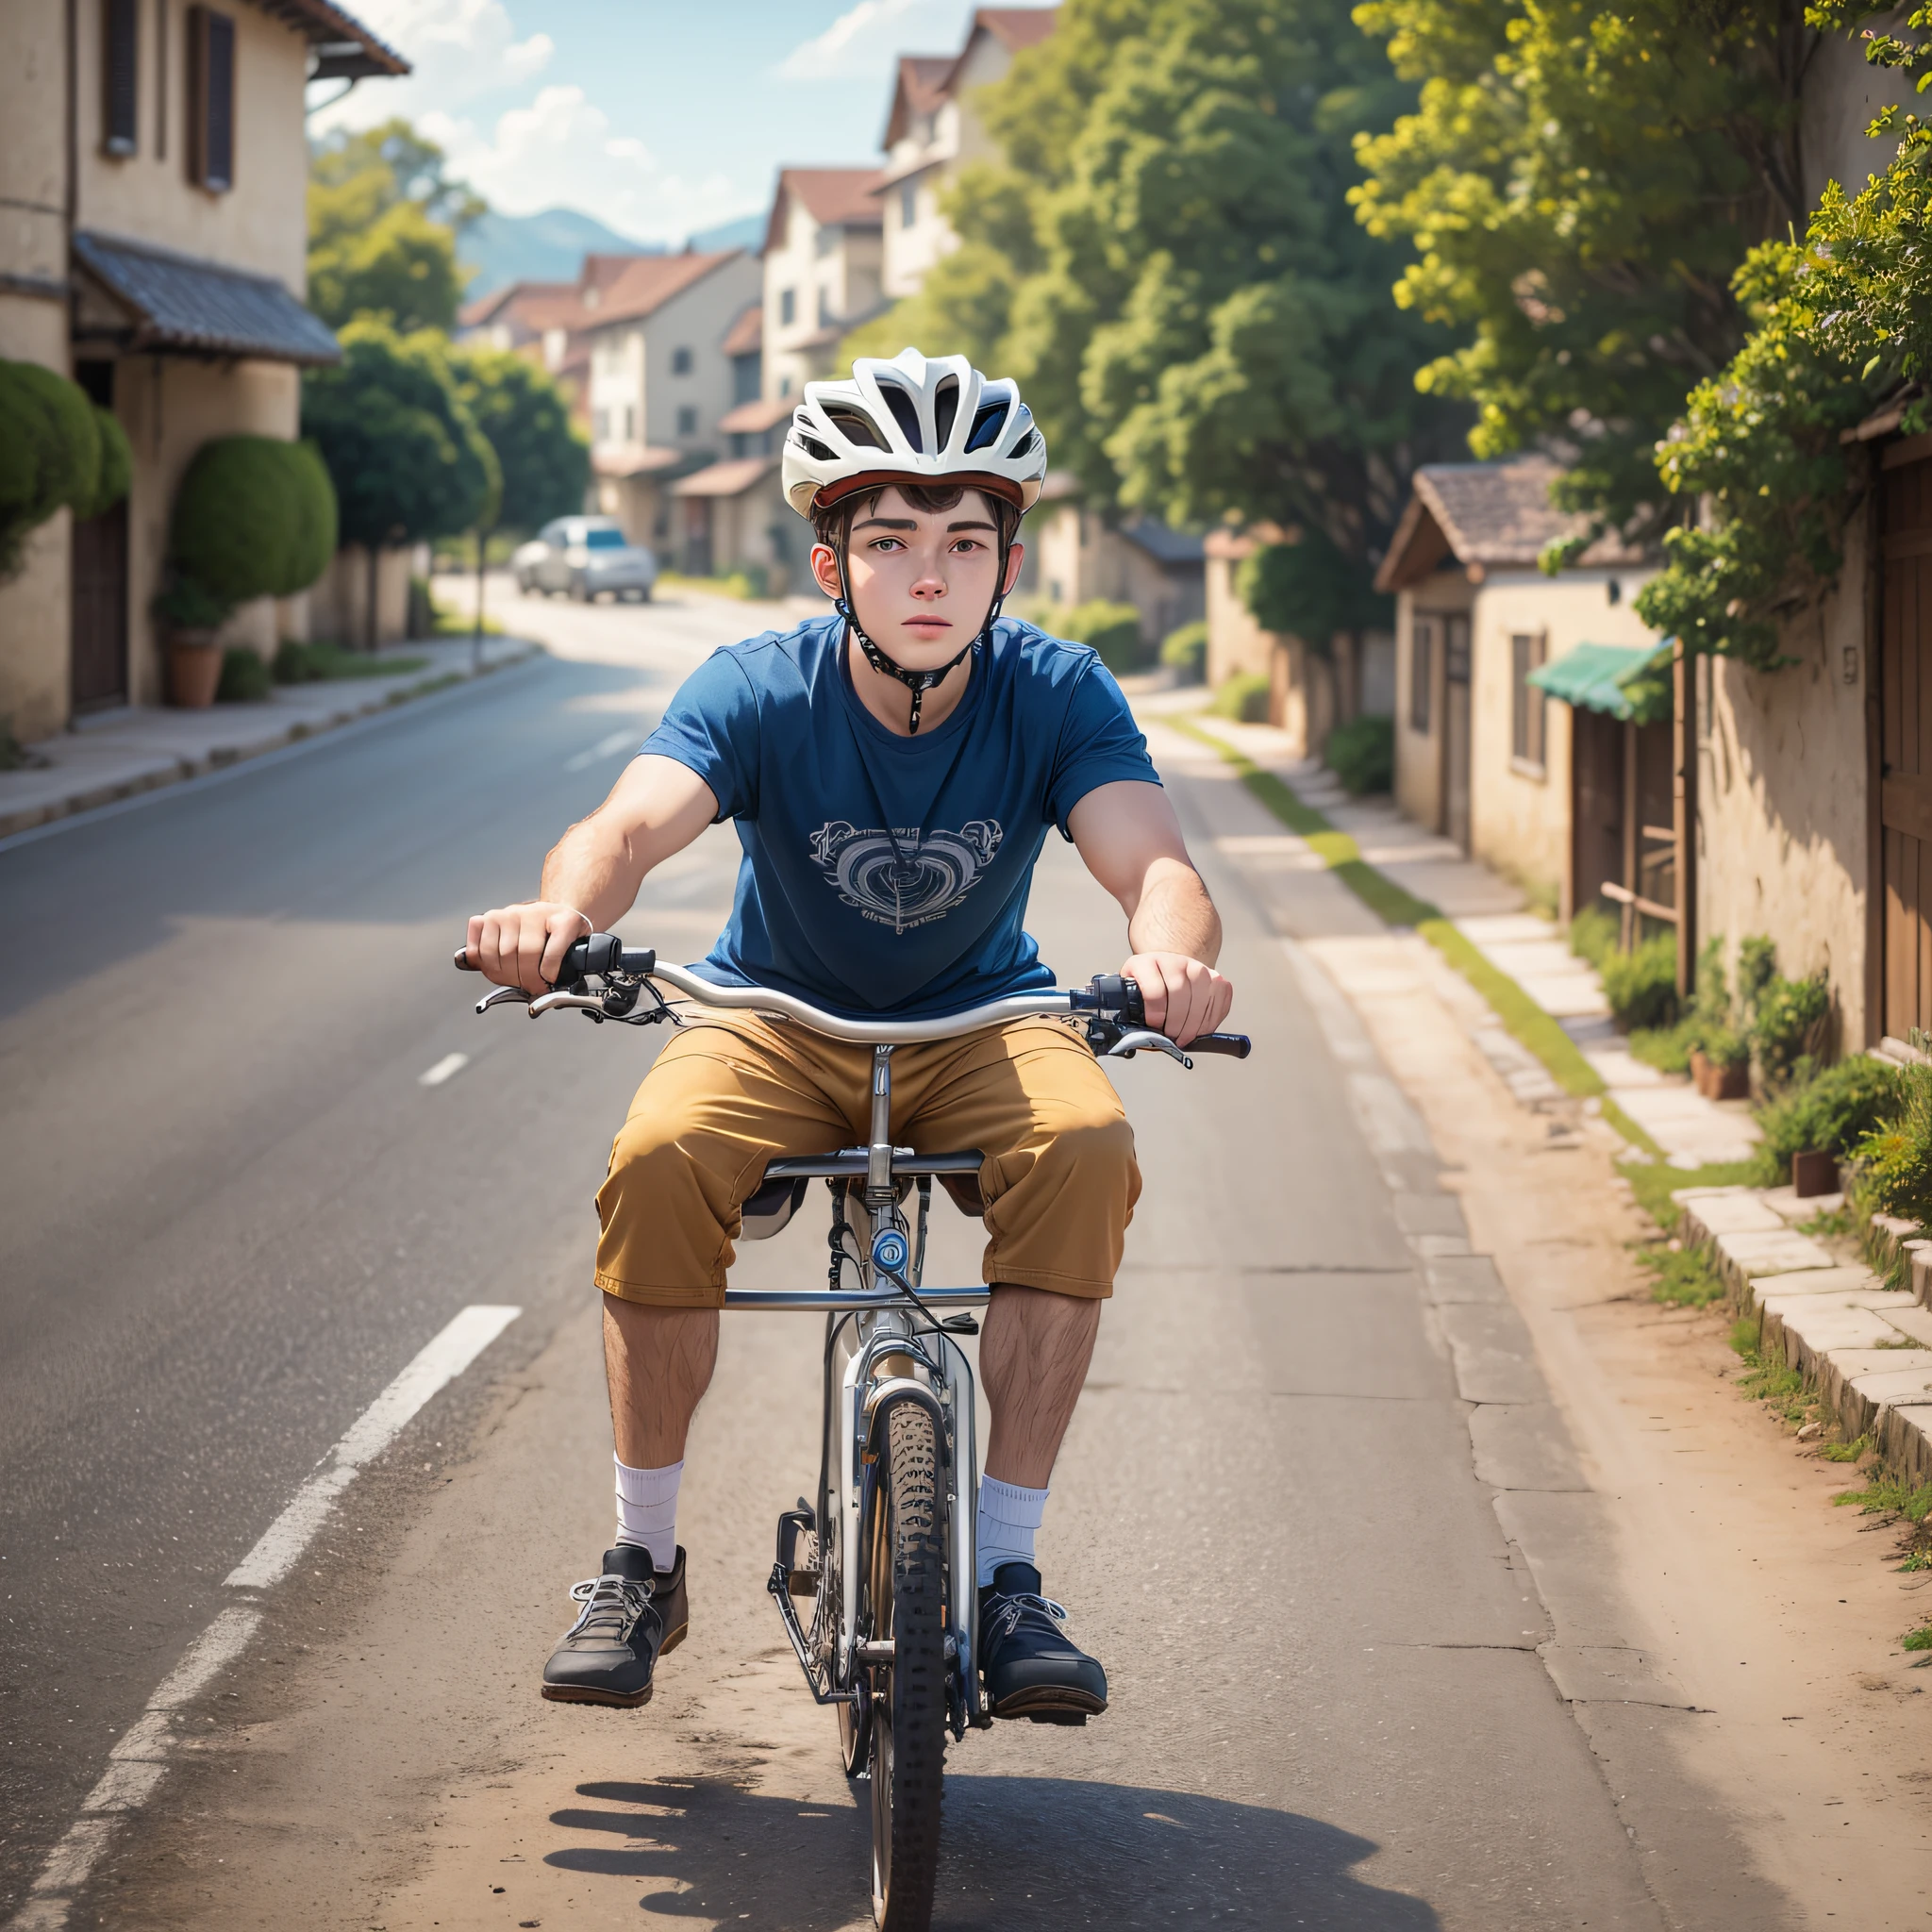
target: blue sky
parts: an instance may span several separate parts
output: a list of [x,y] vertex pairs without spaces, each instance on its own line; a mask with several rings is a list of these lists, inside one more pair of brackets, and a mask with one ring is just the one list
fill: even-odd
[[525,214],[559,205],[577,208],[642,241],[680,242],[687,233],[767,206],[775,169],[788,163],[874,164],[897,55],[957,50],[973,8],[963,0],[347,0],[351,10],[411,59],[417,71],[403,81],[369,80],[310,122],[313,132],[406,115],[447,149],[458,171],[506,213]]

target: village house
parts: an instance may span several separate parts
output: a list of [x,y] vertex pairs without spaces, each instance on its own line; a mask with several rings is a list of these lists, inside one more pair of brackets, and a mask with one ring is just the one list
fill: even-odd
[[775,401],[801,396],[806,382],[833,374],[839,343],[847,332],[880,310],[880,209],[872,195],[880,175],[873,168],[790,168],[780,171],[763,242],[762,356],[765,394]]
[[1028,553],[1021,586],[1060,610],[1096,600],[1129,604],[1141,612],[1142,647],[1150,652],[1174,630],[1205,615],[1204,544],[1199,535],[1175,530],[1158,519],[1141,517],[1113,524],[1083,503],[1076,479],[1065,471],[1050,473],[1041,499],[1028,520],[1025,532]]
[[1057,24],[1055,8],[975,8],[963,46],[956,55],[901,57],[882,143],[887,162],[873,191],[883,217],[882,291],[891,300],[917,292],[931,266],[957,242],[942,208],[945,193],[961,168],[975,161],[998,159],[999,151],[971,104],[974,91],[1004,77],[1017,53],[1048,38]]
[[[72,378],[120,421],[132,449],[131,493],[106,515],[76,525],[65,508],[31,535],[24,574],[0,589],[0,716],[23,741],[46,735],[90,714],[161,698],[164,661],[149,602],[163,586],[173,494],[192,457],[209,439],[242,431],[293,440],[299,427],[301,369],[339,359],[334,335],[303,307],[307,257],[305,90],[308,82],[404,75],[408,63],[329,0],[233,0],[226,6],[8,0],[0,19],[0,358],[35,361]],[[306,635],[307,598],[245,606],[231,622],[229,639],[272,650],[278,635]]]

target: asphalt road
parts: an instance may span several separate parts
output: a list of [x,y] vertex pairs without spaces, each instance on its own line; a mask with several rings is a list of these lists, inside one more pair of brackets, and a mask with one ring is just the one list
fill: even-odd
[[[555,830],[594,802],[681,671],[742,622],[730,608],[544,613],[572,657],[507,675],[281,763],[0,854],[0,1223],[8,1232],[0,1320],[1,1918],[157,1684],[220,1606],[222,1578],[370,1398],[458,1308],[479,1300],[525,1307],[491,1359],[510,1406],[458,1388],[426,1417],[422,1483],[376,1484],[325,1540],[335,1566],[370,1537],[357,1593],[278,1610],[274,1657],[235,1695],[276,1733],[277,1763],[211,1755],[160,1788],[146,1831],[176,1803],[218,1837],[225,1790],[312,1793],[275,1853],[308,1884],[299,1844],[384,1843],[390,1924],[522,1924],[495,1870],[525,1859],[569,1880],[566,1918],[843,1926],[863,1917],[862,1824],[832,1764],[828,1721],[802,1699],[761,1592],[772,1515],[794,1493],[811,1431],[813,1340],[795,1321],[740,1324],[694,1440],[687,1515],[698,1616],[658,1703],[622,1732],[529,1693],[567,1582],[593,1557],[608,1504],[587,1285],[591,1193],[642,1058],[582,1024],[473,1019],[445,961],[462,914],[529,881]],[[1047,1580],[1115,1677],[1115,1709],[1083,1732],[1003,1726],[955,1753],[941,1920],[955,1924],[1248,1923],[1390,1929],[1663,1925],[1612,1792],[1533,1649],[1547,1624],[1472,1472],[1465,1418],[1398,1219],[1434,1191],[1432,1161],[1370,1149],[1324,1037],[1238,873],[1208,853],[1254,1061],[1122,1070],[1149,1185],[1048,1516]],[[1119,915],[1053,841],[1035,898],[1035,927],[1064,979],[1117,961]],[[729,834],[715,833],[655,882],[626,929],[695,957],[729,898]],[[120,1923],[258,1924],[262,1900],[208,1856],[192,1906],[153,1859],[122,1873]],[[376,1924],[351,1881],[341,1896],[282,1898],[282,1923]],[[758,1280],[820,1267],[816,1229],[747,1256]],[[329,1652],[326,1697],[301,1674],[298,1634]],[[494,1806],[432,1832],[430,1802]],[[435,1089],[418,1076],[452,1051],[472,1063]],[[944,1260],[973,1265],[964,1223],[950,1224]],[[1722,1816],[1711,1814],[1710,1857],[1734,1857]]]

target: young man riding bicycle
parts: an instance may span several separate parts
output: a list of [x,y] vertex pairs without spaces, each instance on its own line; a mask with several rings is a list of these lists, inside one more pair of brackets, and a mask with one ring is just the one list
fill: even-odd
[[[784,446],[787,498],[815,527],[811,569],[838,613],[719,651],[687,681],[603,807],[566,833],[545,861],[540,896],[470,920],[467,958],[498,983],[547,992],[572,942],[620,920],[650,872],[721,818],[735,821],[743,852],[731,921],[698,973],[721,985],[772,987],[844,1016],[944,1016],[1054,982],[1022,925],[1032,873],[1049,829],[1058,829],[1127,915],[1130,954],[1121,971],[1142,988],[1147,1024],[1183,1044],[1220,1026],[1233,994],[1216,971],[1221,925],[1122,694],[1091,651],[998,614],[1024,560],[1017,531],[1046,474],[1045,444],[1013,385],[908,349],[891,361],[860,359],[850,381],[809,383]],[[674,1034],[637,1092],[600,1192],[598,1268],[615,1441],[618,1534],[597,1577],[576,1587],[584,1611],[544,1667],[545,1697],[630,1707],[648,1701],[657,1659],[684,1638],[689,1608],[674,1517],[689,1424],[712,1374],[732,1239],[769,1160],[844,1146],[866,1133],[871,1052],[779,1022],[736,1012]],[[1130,1127],[1090,1046],[1064,1023],[1041,1017],[896,1051],[892,1136],[909,1146],[979,1149],[991,1293],[979,1357],[992,1424],[977,1507],[980,1663],[993,1715],[1098,1714],[1108,1703],[1104,1670],[1074,1645],[1043,1591],[1033,1550],[1055,1459],[1079,1395],[1140,1183]]]

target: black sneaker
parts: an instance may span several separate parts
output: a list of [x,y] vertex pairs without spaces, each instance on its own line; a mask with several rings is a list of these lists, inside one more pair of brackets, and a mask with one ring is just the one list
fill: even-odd
[[686,1552],[679,1546],[670,1573],[655,1572],[648,1551],[622,1543],[604,1554],[602,1574],[575,1585],[570,1593],[583,1607],[576,1621],[558,1644],[544,1668],[541,1693],[547,1699],[634,1707],[650,1701],[656,1659],[675,1647],[687,1634]]
[[1011,1561],[995,1570],[993,1583],[979,1590],[979,1659],[991,1711],[996,1718],[1027,1718],[1040,1723],[1079,1724],[1108,1708],[1106,1674],[1099,1663],[1077,1648],[1064,1633],[1065,1609],[1041,1594],[1041,1576],[1034,1565]]

